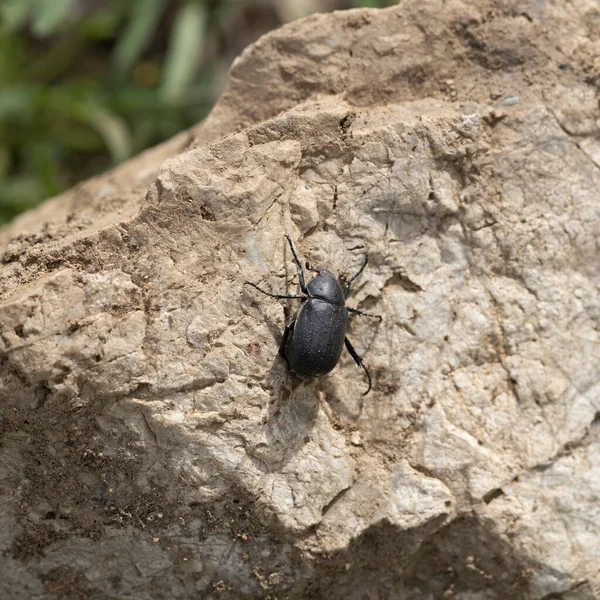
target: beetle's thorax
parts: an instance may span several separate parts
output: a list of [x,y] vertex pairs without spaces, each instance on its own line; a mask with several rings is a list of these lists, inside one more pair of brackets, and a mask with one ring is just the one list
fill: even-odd
[[320,299],[333,304],[343,306],[345,302],[343,291],[336,277],[329,271],[322,269],[307,285],[307,289],[311,297]]

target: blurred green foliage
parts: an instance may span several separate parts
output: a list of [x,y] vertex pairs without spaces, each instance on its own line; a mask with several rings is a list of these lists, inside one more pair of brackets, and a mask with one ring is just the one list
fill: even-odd
[[[19,213],[89,177],[198,122],[206,115],[216,98],[223,75],[232,58],[241,51],[240,43],[249,43],[282,20],[276,9],[285,4],[286,0],[272,0],[271,15],[265,12],[265,1],[251,0],[0,0],[0,224],[7,222]],[[302,14],[335,8],[390,6],[394,1],[378,0],[311,0]],[[287,0],[293,7],[298,12],[299,0]]]

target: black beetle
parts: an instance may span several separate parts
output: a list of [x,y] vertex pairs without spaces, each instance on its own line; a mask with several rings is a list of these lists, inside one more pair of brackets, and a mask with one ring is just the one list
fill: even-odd
[[[364,395],[368,394],[371,388],[371,376],[346,335],[348,312],[376,318],[381,321],[382,317],[365,312],[358,309],[345,306],[352,282],[362,273],[368,262],[368,255],[357,273],[345,283],[344,289],[333,274],[325,269],[314,269],[306,262],[306,269],[318,274],[306,285],[303,270],[289,235],[286,235],[295,262],[302,295],[275,294],[265,291],[252,282],[244,282],[264,294],[274,298],[292,299],[301,299],[302,304],[296,318],[286,326],[279,350],[280,355],[285,359],[292,373],[303,379],[318,377],[331,371],[339,361],[344,345],[358,366],[365,370],[368,380],[368,388]],[[290,333],[292,335],[286,356],[286,347]]]

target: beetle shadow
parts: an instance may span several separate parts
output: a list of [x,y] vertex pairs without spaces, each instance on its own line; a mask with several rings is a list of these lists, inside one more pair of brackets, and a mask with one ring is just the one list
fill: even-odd
[[[332,376],[335,371],[330,375],[321,378],[319,385],[327,403],[331,408],[334,414],[346,425],[354,425],[361,419],[364,405],[373,400],[373,393],[378,387],[378,380],[375,369],[369,363],[369,353],[379,333],[381,322],[377,322],[360,336],[357,326],[350,327],[348,333],[349,339],[353,340],[353,333],[359,339],[366,340],[366,345],[356,350],[362,358],[372,377],[372,387],[369,394],[364,395],[368,385],[368,381],[363,369],[358,367],[345,348],[335,370],[343,368],[346,376],[344,380],[352,379],[350,384],[339,385],[339,378]],[[381,368],[376,371],[381,374]]]
[[[316,422],[319,410],[318,395],[310,381],[303,381],[292,375],[283,359],[278,352],[284,333],[285,326],[295,319],[301,305],[301,301],[291,299],[283,301],[264,298],[265,301],[276,302],[284,309],[283,327],[267,316],[267,308],[260,305],[259,309],[263,314],[263,321],[267,327],[274,341],[275,356],[263,386],[265,390],[270,390],[270,398],[268,407],[257,442],[247,449],[248,455],[258,469],[266,473],[272,473],[280,471],[300,452],[309,439]],[[291,294],[300,293],[299,283],[295,268],[290,266],[290,251],[284,242],[282,256],[284,268],[284,289],[269,289],[274,293]],[[262,305],[263,299],[256,303]]]
[[249,456],[257,468],[266,473],[279,472],[298,454],[309,440],[316,423],[319,411],[319,404],[317,392],[311,381],[302,381],[291,374],[281,357],[276,356],[264,386],[272,392],[261,433],[260,440],[249,452]]

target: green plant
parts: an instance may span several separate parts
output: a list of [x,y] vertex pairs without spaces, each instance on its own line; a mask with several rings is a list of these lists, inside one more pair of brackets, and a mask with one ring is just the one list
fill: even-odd
[[[7,222],[20,212],[90,176],[118,163],[202,119],[211,107],[218,91],[215,86],[232,57],[224,39],[236,39],[239,26],[254,28],[247,37],[251,40],[265,31],[252,14],[244,20],[245,11],[265,10],[265,1],[247,0],[105,0],[99,3],[86,0],[0,0],[0,224]],[[387,1],[328,0],[330,6],[341,8],[362,5],[389,5]],[[272,0],[273,22],[280,17],[277,3],[297,0]]]
[[[207,23],[205,4],[200,0],[189,0],[175,4],[162,0],[136,0],[131,3],[109,1],[95,11],[72,19],[69,12],[73,3],[66,0],[5,0],[0,7],[0,222],[6,222],[20,212],[57,193],[81,179],[119,162],[203,118],[212,103],[210,69],[201,69],[201,51]],[[173,25],[163,32],[162,51],[153,51],[151,45],[156,38],[161,20]]]

